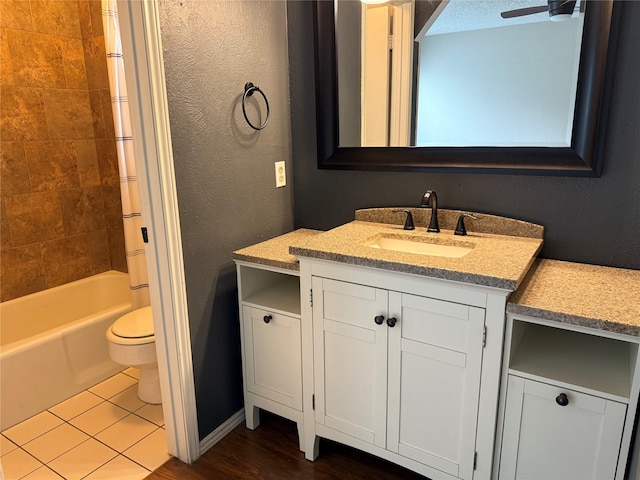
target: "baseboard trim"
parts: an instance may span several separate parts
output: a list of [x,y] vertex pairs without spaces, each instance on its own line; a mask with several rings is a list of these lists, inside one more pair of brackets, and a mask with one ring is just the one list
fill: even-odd
[[232,431],[237,426],[244,422],[245,418],[245,412],[243,408],[230,417],[222,424],[212,432],[200,441],[200,455],[202,455]]

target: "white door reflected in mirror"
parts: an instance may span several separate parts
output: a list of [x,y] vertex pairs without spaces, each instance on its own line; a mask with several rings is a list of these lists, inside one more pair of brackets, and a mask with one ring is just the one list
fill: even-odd
[[[576,3],[573,15],[567,22],[552,22],[547,11],[503,19],[500,13],[539,5],[535,0],[444,0],[433,12],[425,15],[424,9],[429,7],[424,0],[413,0],[374,6],[348,0],[337,0],[336,43],[338,69],[339,143],[341,147],[372,146],[536,146],[567,147],[571,142],[584,15],[580,10],[582,1]],[[389,41],[381,41],[380,34],[372,35],[367,11],[389,11]],[[383,69],[369,62],[373,41],[382,47]],[[376,92],[367,86],[373,79],[379,84]],[[345,39],[348,27],[353,32]]]

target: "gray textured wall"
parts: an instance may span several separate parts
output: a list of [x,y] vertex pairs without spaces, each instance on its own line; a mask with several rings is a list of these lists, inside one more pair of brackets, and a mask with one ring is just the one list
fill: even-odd
[[[274,161],[286,160],[289,175],[291,171],[291,152],[285,3],[281,1],[162,0],[160,4],[162,36],[184,256],[200,439],[204,437],[242,407],[242,390],[236,279],[232,251],[291,230],[293,226],[292,187],[275,189]],[[241,105],[244,84],[249,81],[257,85],[268,95],[272,114],[268,126],[259,133],[250,129],[243,119]],[[264,104],[250,102],[248,112],[258,122],[258,110],[264,111]]]
[[640,84],[640,63],[636,60],[640,46],[640,1],[616,1],[621,17],[610,118],[606,128],[604,165],[601,178],[578,178],[469,174],[394,173],[320,170],[316,168],[313,46],[311,6],[306,2],[292,2],[288,3],[292,110],[295,212],[296,227],[328,229],[353,219],[353,210],[364,207],[417,205],[425,189],[436,189],[441,207],[466,209],[508,216],[545,225],[545,243],[541,257],[620,267],[640,269],[640,96],[637,89]]

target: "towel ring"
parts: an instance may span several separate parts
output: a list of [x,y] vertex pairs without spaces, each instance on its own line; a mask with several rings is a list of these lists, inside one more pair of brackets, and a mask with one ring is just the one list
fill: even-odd
[[[265,128],[268,122],[270,113],[270,109],[268,100],[266,96],[262,90],[257,86],[250,82],[247,82],[244,87],[244,94],[242,100],[242,109],[244,117],[248,125],[255,130],[261,130]],[[255,91],[261,94],[263,98],[266,105],[266,117],[262,125],[258,127],[253,124],[249,119],[246,112],[245,105],[246,98],[252,96]]]

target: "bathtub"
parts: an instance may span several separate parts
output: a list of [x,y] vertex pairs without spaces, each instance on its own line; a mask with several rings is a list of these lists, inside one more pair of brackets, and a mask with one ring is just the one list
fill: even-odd
[[122,366],[110,360],[105,334],[107,327],[119,317],[132,309],[128,275],[114,271],[108,271],[97,275],[5,302],[0,305],[0,430],[3,430],[68,398],[122,370]]

